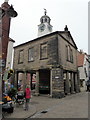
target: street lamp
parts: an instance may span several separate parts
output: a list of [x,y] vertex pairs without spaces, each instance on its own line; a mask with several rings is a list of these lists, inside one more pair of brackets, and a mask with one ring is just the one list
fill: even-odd
[[[2,20],[4,16],[11,17],[9,18],[14,17],[16,17],[18,14],[14,9],[12,5],[11,6],[10,5],[8,9],[6,5],[6,7],[7,9],[2,8],[4,7],[0,7],[0,21],[4,21]],[[0,72],[1,73],[5,72],[4,71],[3,69],[2,71],[2,66],[3,68],[2,63],[2,54],[4,53],[0,53],[1,54],[0,59]],[[1,40],[2,42],[2,36],[1,38],[2,32],[1,34],[2,30],[0,30],[0,45],[2,44]],[[1,74],[0,75],[0,79],[2,79],[2,78]],[[5,2],[8,2],[8,0],[5,0]],[[2,25],[1,27],[0,29],[2,29]],[[1,92],[1,87],[0,90]],[[2,22],[0,23],[2,24]],[[0,48],[1,49],[1,45]],[[3,52],[1,50],[0,51]],[[1,81],[0,83],[1,85]],[[3,46],[2,45],[2,47],[3,47]],[[4,65],[4,67],[5,67],[5,66]]]
[[12,5],[11,4],[10,8],[9,8],[5,11],[4,9],[0,8],[0,19],[2,19],[5,14],[9,16],[10,17],[16,17],[18,15],[16,11],[14,9]]

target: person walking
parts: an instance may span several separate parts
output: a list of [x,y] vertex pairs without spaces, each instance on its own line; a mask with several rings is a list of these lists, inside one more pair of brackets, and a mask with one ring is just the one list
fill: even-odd
[[24,94],[25,98],[25,110],[28,110],[29,108],[29,103],[31,96],[31,91],[29,85],[27,85],[25,91],[25,96]]

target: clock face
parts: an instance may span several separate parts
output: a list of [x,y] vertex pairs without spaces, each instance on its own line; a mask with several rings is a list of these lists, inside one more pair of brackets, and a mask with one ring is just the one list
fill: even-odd
[[40,27],[40,31],[42,32],[43,30],[44,32],[45,26],[43,23]]
[[52,27],[50,26],[48,26],[49,31],[52,31]]

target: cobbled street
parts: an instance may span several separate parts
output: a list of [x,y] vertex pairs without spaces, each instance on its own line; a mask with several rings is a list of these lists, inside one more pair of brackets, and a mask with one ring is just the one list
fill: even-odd
[[[35,108],[36,106],[36,113],[32,116],[30,118],[88,118],[88,92],[80,92],[80,93],[69,95],[61,99],[54,98],[50,98],[47,96],[37,96],[39,97],[33,96],[31,100],[31,101],[30,105],[31,103]],[[29,120],[29,117],[28,119]]]

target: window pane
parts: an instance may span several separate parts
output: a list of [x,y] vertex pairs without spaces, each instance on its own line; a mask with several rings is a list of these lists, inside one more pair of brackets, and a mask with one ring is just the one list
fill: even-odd
[[68,60],[68,47],[66,45],[66,60]]
[[34,59],[34,49],[32,48],[29,49],[28,61],[33,61]]
[[46,44],[42,44],[40,50],[40,57],[41,59],[46,58],[47,58],[47,44],[45,43]]
[[19,63],[23,63],[23,50],[19,52]]

